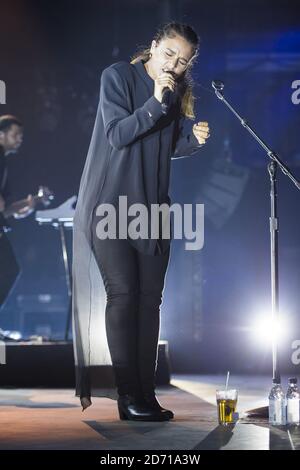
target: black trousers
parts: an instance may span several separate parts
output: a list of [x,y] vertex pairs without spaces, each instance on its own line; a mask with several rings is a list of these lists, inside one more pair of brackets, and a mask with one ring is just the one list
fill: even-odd
[[107,296],[105,316],[107,341],[111,356],[118,394],[137,393],[154,390],[158,353],[158,344],[160,328],[160,308],[165,277],[169,260],[170,248],[163,254],[156,256],[146,255],[139,252],[126,240],[113,239],[99,240],[95,234],[96,223],[94,219],[93,228],[93,249],[104,284]]
[[0,232],[0,309],[2,305],[3,305],[7,298],[17,279],[20,272],[20,269],[15,256],[14,252],[8,239],[5,234]]

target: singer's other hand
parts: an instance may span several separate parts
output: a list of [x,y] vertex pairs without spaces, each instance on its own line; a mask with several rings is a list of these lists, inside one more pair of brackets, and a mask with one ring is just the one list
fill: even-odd
[[162,102],[163,94],[166,88],[169,88],[173,93],[175,89],[175,80],[171,74],[172,73],[166,72],[164,72],[157,76],[155,80],[154,91],[154,95],[156,99],[160,102]]
[[199,123],[193,125],[193,132],[199,143],[200,144],[205,144],[207,139],[210,137],[210,131],[209,127],[208,122],[197,122]]

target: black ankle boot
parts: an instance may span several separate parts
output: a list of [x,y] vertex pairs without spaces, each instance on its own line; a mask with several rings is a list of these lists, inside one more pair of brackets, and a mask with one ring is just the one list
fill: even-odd
[[121,420],[149,421],[165,421],[169,419],[167,414],[158,409],[155,409],[143,400],[143,401],[132,395],[126,394],[118,396],[118,407],[119,415]]
[[154,391],[150,391],[152,392],[144,392],[143,396],[145,401],[154,411],[158,411],[162,413],[166,418],[167,419],[173,419],[174,415],[172,411],[164,408],[162,407],[161,406],[157,399]]

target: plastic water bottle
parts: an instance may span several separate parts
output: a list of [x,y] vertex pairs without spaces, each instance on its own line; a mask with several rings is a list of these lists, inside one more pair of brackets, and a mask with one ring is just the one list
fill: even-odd
[[273,385],[269,395],[269,423],[275,426],[286,425],[286,415],[285,396],[281,386],[281,379],[273,379]]
[[289,379],[289,385],[287,391],[286,397],[287,407],[287,424],[292,425],[300,425],[300,395],[299,390],[297,384],[297,378],[294,377]]

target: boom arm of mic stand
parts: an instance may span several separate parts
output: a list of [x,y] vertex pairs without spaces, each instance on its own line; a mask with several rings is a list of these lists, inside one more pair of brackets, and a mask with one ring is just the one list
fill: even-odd
[[248,131],[255,139],[266,152],[270,159],[276,162],[283,173],[290,178],[290,180],[294,183],[296,187],[300,190],[300,183],[294,176],[290,171],[288,167],[284,164],[276,153],[270,149],[266,143],[262,140],[244,118],[243,119],[240,115],[231,105],[225,98],[223,94],[219,89],[215,89],[215,93],[218,98],[226,105],[239,120],[240,122]]

